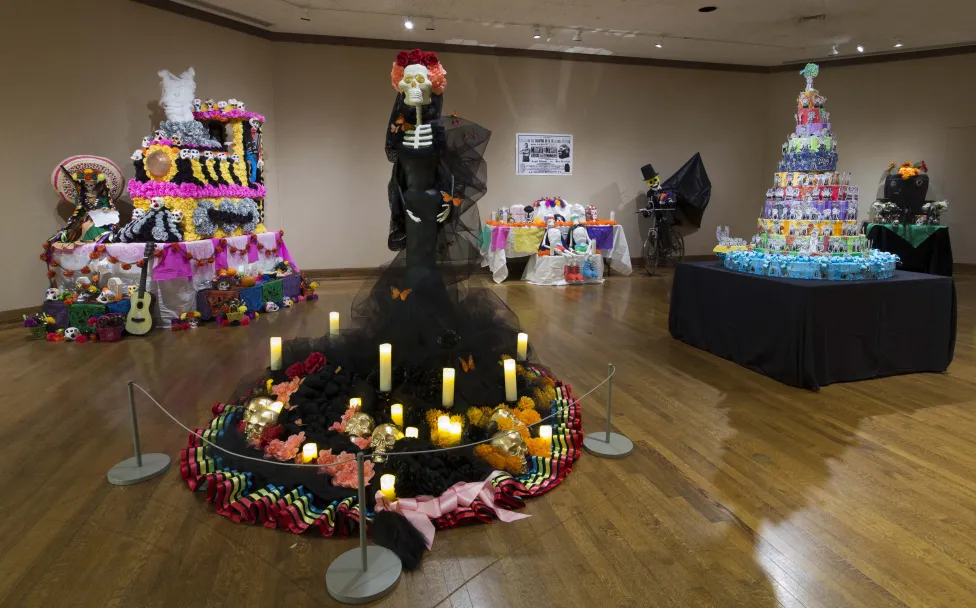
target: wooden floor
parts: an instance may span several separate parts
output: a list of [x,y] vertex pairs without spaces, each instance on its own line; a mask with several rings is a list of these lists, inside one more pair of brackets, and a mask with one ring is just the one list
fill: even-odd
[[[441,532],[419,571],[406,575],[384,605],[411,607],[601,606],[866,607],[976,606],[976,278],[958,277],[960,310],[956,359],[947,374],[907,376],[827,387],[818,394],[794,389],[672,340],[667,332],[669,278],[635,276],[594,287],[550,288],[511,283],[496,290],[519,314],[543,361],[581,394],[601,380],[611,360],[619,369],[614,385],[615,427],[636,442],[633,456],[616,462],[583,456],[564,485],[528,505],[529,519]],[[330,561],[356,543],[235,524],[221,517],[179,481],[178,462],[162,479],[126,488],[112,487],[104,477],[110,467],[131,454],[124,381],[141,382],[191,427],[207,422],[211,403],[230,395],[239,377],[266,364],[268,337],[323,334],[330,309],[346,312],[359,282],[337,281],[323,285],[320,301],[264,317],[252,327],[218,329],[211,325],[182,335],[165,332],[116,344],[80,345],[31,342],[23,329],[0,332],[0,412],[0,605],[12,607],[329,606],[323,580]],[[144,449],[177,456],[186,435],[144,400],[140,404]],[[582,403],[585,430],[603,428],[605,400],[602,391]]]

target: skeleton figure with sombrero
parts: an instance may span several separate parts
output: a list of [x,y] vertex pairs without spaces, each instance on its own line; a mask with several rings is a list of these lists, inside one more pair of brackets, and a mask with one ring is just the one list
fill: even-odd
[[93,156],[75,156],[63,160],[54,170],[51,177],[52,186],[64,201],[74,204],[74,210],[63,228],[49,238],[47,242],[105,242],[111,240],[119,222],[119,214],[113,203],[122,193],[125,183],[121,170],[109,159]]

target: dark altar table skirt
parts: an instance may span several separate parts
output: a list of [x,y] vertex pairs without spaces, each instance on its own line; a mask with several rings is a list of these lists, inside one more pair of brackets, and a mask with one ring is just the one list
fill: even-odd
[[916,372],[945,372],[953,357],[956,329],[956,291],[952,278],[900,271],[891,279],[875,281],[825,281],[773,278],[733,272],[724,268],[719,261],[680,263],[674,273],[668,326],[673,337],[789,385],[816,390],[828,384]]
[[[867,233],[868,239],[872,241],[872,246],[877,249],[898,255],[901,262],[898,267],[907,271],[947,276],[952,276],[953,268],[953,259],[948,227],[941,227],[920,243],[914,245],[886,225],[878,224],[871,224]],[[900,230],[914,231],[915,226],[903,226]]]

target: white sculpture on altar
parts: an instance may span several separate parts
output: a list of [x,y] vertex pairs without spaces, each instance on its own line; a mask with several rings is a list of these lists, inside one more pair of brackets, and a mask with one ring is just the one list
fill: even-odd
[[590,238],[585,226],[581,224],[580,217],[574,215],[571,219],[573,226],[570,231],[569,243],[569,247],[572,253],[579,256],[589,256],[595,252],[595,244]]
[[167,70],[162,70],[157,73],[161,77],[162,95],[160,103],[165,112],[167,120],[177,122],[189,122],[194,121],[193,112],[193,104],[195,93],[195,69],[191,67],[177,77]]

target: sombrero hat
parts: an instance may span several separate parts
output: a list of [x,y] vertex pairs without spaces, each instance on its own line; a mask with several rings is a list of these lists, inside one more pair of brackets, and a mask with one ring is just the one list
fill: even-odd
[[121,170],[117,165],[107,158],[95,156],[80,155],[67,158],[54,168],[51,177],[51,184],[55,191],[67,202],[74,203],[76,192],[75,185],[71,178],[62,171],[62,165],[71,175],[88,168],[105,175],[110,198],[114,201],[122,194],[125,184],[125,179]]

